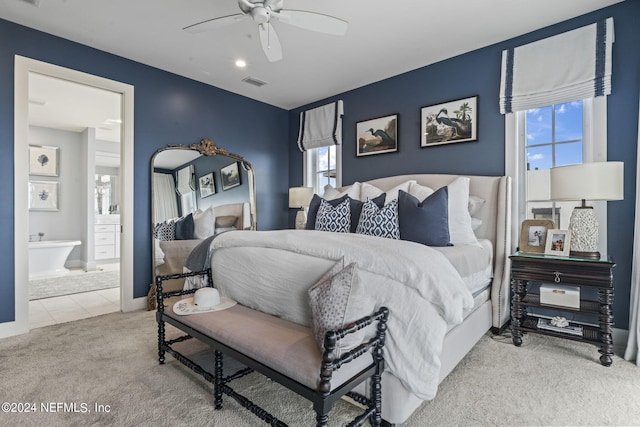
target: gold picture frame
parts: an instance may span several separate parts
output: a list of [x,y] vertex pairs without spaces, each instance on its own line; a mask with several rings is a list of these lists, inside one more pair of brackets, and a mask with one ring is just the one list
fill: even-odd
[[529,219],[522,222],[519,243],[519,251],[533,253],[544,253],[546,246],[546,238],[548,234],[548,231],[555,228],[555,223],[551,220],[537,220]]

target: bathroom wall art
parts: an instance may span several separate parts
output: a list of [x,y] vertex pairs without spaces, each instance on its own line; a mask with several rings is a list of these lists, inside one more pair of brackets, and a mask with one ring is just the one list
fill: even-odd
[[59,211],[59,182],[53,181],[29,181],[29,192],[28,196],[29,204],[29,210],[34,211]]
[[58,176],[58,159],[59,147],[51,146],[43,146],[29,145],[29,175],[54,176]]

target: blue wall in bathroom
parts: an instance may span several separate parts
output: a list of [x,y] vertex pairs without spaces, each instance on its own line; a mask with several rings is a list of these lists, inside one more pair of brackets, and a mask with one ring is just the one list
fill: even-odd
[[15,320],[14,269],[13,153],[14,149],[14,55],[19,55],[126,83],[135,86],[134,133],[134,297],[144,297],[151,282],[150,187],[150,160],[156,150],[170,144],[192,144],[206,137],[232,152],[241,154],[252,163],[256,173],[258,225],[263,229],[286,228],[286,195],[288,187],[288,171],[282,158],[288,155],[281,145],[286,141],[288,121],[287,111],[120,57],[0,19],[0,180],[3,184],[0,194],[0,216],[4,221],[0,231],[0,270],[2,274],[0,281],[0,323]]

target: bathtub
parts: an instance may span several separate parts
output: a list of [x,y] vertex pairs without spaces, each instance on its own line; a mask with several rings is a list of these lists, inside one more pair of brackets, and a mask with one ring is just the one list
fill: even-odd
[[81,245],[81,240],[52,240],[50,241],[37,241],[28,243],[29,253],[29,278],[40,276],[54,276],[67,274],[68,270],[65,266],[67,258],[75,246]]

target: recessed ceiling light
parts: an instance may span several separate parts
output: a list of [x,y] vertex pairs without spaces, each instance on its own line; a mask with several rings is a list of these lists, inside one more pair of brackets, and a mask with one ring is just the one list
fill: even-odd
[[235,65],[240,68],[244,68],[247,65],[245,61],[241,59],[237,59],[239,60],[236,60]]

